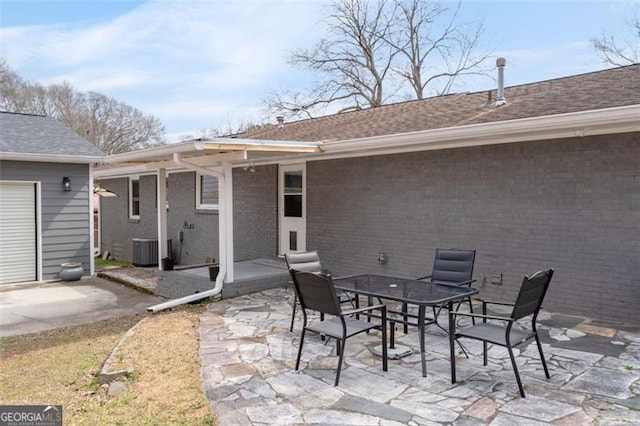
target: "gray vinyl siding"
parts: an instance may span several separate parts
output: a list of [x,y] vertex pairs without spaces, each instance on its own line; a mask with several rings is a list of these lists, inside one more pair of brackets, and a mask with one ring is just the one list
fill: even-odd
[[[28,181],[41,183],[41,207],[42,275],[41,279],[46,280],[59,278],[60,264],[67,262],[77,262],[82,263],[85,275],[90,273],[90,224],[89,199],[91,189],[89,179],[89,165],[34,162],[2,161],[0,165],[0,180]],[[70,177],[72,184],[72,190],[68,192],[62,191],[62,180],[64,176]]]
[[[359,273],[383,273],[414,277],[426,275],[430,272],[436,247],[477,249],[474,275],[482,297],[493,300],[513,301],[524,275],[546,268],[557,269],[544,305],[555,311],[621,321],[640,323],[640,133],[591,137],[311,162],[307,163],[307,249],[320,251],[324,265],[336,275]],[[377,263],[378,252],[385,252],[389,258],[386,264]],[[503,284],[491,284],[491,277],[501,275]]]

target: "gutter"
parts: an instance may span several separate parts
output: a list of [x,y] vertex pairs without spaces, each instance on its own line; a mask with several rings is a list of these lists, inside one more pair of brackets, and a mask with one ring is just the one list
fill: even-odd
[[[174,299],[155,305],[146,308],[147,311],[154,313],[159,312],[163,310],[172,308],[180,305],[199,300],[214,296],[220,294],[222,290],[222,283],[218,284],[218,279],[216,279],[216,284],[214,288],[203,292],[197,293],[182,297],[183,298]],[[221,273],[217,276],[220,277]]]
[[554,139],[568,137],[581,137],[594,135],[640,131],[640,104],[601,110],[594,110],[527,118],[460,126],[399,134],[386,135],[341,141],[327,142],[322,146],[324,154],[356,152],[367,150],[394,150],[401,151],[410,147],[419,150],[426,150],[488,145],[536,140]]
[[[220,270],[216,279],[214,288],[203,292],[193,294],[148,307],[147,311],[155,313],[167,309],[220,294],[222,292],[224,281],[228,273],[227,269],[226,254],[225,261],[220,260]],[[224,184],[225,178],[223,173],[188,162],[182,159],[179,153],[173,152],[173,161],[178,165],[205,175],[215,176],[218,180],[219,199],[224,201]],[[226,231],[222,232],[225,227],[225,223],[222,219],[224,216],[223,207],[223,203],[220,203],[219,220],[219,239],[220,253],[222,253],[226,244]]]

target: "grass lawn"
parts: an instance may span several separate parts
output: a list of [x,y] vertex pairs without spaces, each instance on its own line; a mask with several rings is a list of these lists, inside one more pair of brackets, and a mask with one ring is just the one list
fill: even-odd
[[116,266],[121,267],[129,267],[133,265],[129,262],[110,259],[108,260],[102,259],[101,257],[97,257],[93,260],[95,261],[95,266],[98,267]]
[[127,390],[115,396],[107,396],[107,386],[98,384],[97,374],[111,351],[126,331],[139,321],[141,317],[126,317],[28,335],[0,339],[0,404],[39,404],[62,405],[64,424],[75,425],[148,425],[163,424],[186,425],[217,425],[217,420],[201,390],[197,327],[204,305],[179,307],[172,311],[156,314],[139,325],[120,351],[117,364],[135,369],[133,376],[127,382]]

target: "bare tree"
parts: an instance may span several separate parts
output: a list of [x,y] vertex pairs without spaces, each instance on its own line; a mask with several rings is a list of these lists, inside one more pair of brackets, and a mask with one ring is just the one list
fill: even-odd
[[131,106],[108,97],[102,94],[93,92],[85,93],[79,92],[66,82],[45,87],[37,83],[26,82],[10,69],[4,60],[0,60],[0,109],[7,111],[44,115],[52,117],[63,123],[107,154],[114,154],[147,147],[164,145],[164,128],[156,117],[144,115],[142,112]]
[[325,19],[328,30],[327,38],[322,39],[313,49],[295,51],[290,58],[291,63],[316,72],[321,78],[309,94],[297,93],[290,95],[276,95],[267,101],[268,110],[291,116],[304,115],[310,116],[319,108],[338,101],[347,101],[353,107],[382,105],[385,100],[384,84],[391,70],[392,62],[397,53],[385,40],[390,34],[395,9],[388,0],[378,0],[369,2],[362,0],[335,0],[331,5],[331,11]]
[[329,104],[341,103],[346,110],[364,107],[377,107],[398,97],[401,90],[408,87],[412,93],[411,98],[423,99],[428,91],[440,94],[447,93],[456,80],[466,75],[484,73],[479,68],[489,54],[476,54],[483,32],[482,25],[462,24],[458,22],[458,6],[451,15],[448,9],[439,4],[421,0],[334,0],[325,19],[329,34],[312,49],[295,51],[289,60],[292,64],[312,71],[319,77],[316,85],[308,92],[291,93],[286,91],[272,94],[266,101],[267,113],[292,117],[311,117]]
[[404,60],[402,65],[395,70],[410,84],[417,99],[424,99],[427,87],[434,86],[432,91],[439,95],[448,93],[457,79],[467,75],[484,75],[485,71],[480,68],[489,56],[488,52],[476,53],[483,34],[483,24],[459,24],[457,20],[460,2],[452,14],[448,17],[449,10],[440,4],[418,0],[404,0],[398,2],[399,13],[391,39],[387,40],[399,53]]
[[591,40],[593,46],[599,53],[604,63],[616,66],[620,66],[632,64],[640,62],[640,1],[635,6],[635,11],[634,15],[627,23],[631,31],[631,36],[625,38],[621,41],[611,34],[603,31],[600,36]]

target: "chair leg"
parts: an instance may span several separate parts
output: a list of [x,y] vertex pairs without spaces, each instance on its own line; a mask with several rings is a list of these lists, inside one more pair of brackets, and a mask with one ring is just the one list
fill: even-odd
[[538,336],[537,332],[536,331],[535,337],[540,357],[542,363],[546,378],[550,380],[550,375],[547,366],[545,358],[542,349],[541,343]]
[[302,351],[305,334],[306,330],[303,326],[301,334],[299,348],[296,363],[295,369],[298,370],[301,358]]
[[521,397],[525,399],[525,394],[523,386],[520,377],[519,372],[513,352],[511,346],[507,346],[512,365],[520,393]]
[[487,351],[488,353],[488,345],[486,341],[483,341],[483,365],[486,366],[487,366],[488,360]]
[[[470,295],[467,300],[468,300],[470,312],[472,314],[474,313],[473,308],[471,297]],[[475,327],[476,323],[475,317],[471,317],[472,319],[472,323]]]
[[405,335],[408,334],[408,323],[407,325],[408,320],[408,316],[406,315],[408,312],[408,305],[407,303],[403,303],[402,306],[403,320],[405,321],[403,325],[403,331]]
[[456,339],[455,332],[455,324],[454,315],[449,311],[449,331],[448,336],[449,334],[450,355],[451,375],[451,380],[452,384],[456,382],[456,375],[455,352],[455,343]]
[[339,355],[339,360],[336,375],[335,382],[334,386],[338,386],[340,377],[341,369],[342,366],[344,353],[345,349],[346,339],[342,339],[338,340],[337,338],[337,346],[341,347],[341,349]]
[[[326,336],[323,334],[320,335],[321,341],[325,341],[326,340]],[[320,320],[323,321],[324,321],[325,317],[324,318],[324,313],[320,313]]]
[[383,371],[387,371],[388,369],[387,338],[387,327],[386,310],[387,309],[383,308],[381,314],[381,334],[383,358]]
[[437,310],[436,311],[436,306],[432,306],[433,313],[433,317],[436,325],[440,325],[438,323],[438,316],[440,312],[441,308]]
[[396,348],[395,347],[395,321],[391,320],[389,323],[390,327],[390,334],[389,347],[392,349]]
[[290,328],[290,332],[293,332],[293,328],[294,324],[296,310],[297,300],[297,295],[298,294],[294,293],[294,299],[292,312]]
[[[360,309],[359,296],[358,294],[355,294],[351,300],[353,306],[354,300],[355,302],[355,309]],[[358,314],[356,314],[356,319],[360,320],[360,315]],[[369,321],[370,320],[370,316],[368,316]]]

